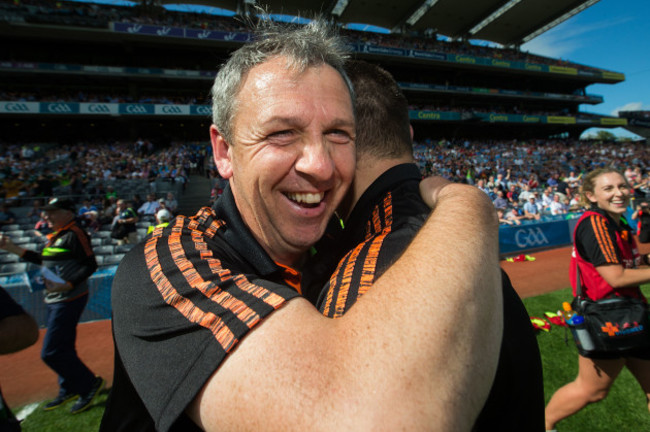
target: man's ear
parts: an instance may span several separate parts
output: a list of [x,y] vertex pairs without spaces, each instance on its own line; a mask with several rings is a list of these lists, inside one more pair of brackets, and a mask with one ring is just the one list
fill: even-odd
[[215,125],[211,125],[210,130],[210,135],[214,161],[221,177],[228,180],[233,175],[231,155],[231,147],[230,145],[216,127]]

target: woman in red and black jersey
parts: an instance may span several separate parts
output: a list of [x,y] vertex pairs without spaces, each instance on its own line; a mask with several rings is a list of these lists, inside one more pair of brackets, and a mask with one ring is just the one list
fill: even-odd
[[[638,286],[650,282],[650,268],[636,268],[641,264],[648,264],[648,256],[640,256],[631,229],[623,215],[627,210],[630,198],[630,187],[623,175],[611,168],[601,168],[584,176],[581,196],[583,203],[590,207],[579,220],[574,231],[574,244],[570,268],[570,276],[575,296],[576,264],[580,270],[583,294],[593,300],[614,296],[625,296],[645,299]],[[646,395],[646,400],[650,402],[650,350],[632,350],[621,354],[584,356],[579,354],[579,369],[577,379],[562,387],[553,395],[546,408],[546,430],[553,430],[557,422],[577,412],[588,404],[604,399],[616,378],[624,367],[628,368],[638,381]]]

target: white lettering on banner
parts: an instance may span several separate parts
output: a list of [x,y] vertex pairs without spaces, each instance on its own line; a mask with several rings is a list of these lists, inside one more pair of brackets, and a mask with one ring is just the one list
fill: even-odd
[[110,113],[110,110],[108,106],[103,104],[90,104],[88,107],[88,111],[94,113]]
[[26,103],[6,103],[4,107],[6,111],[13,112],[29,112],[30,110]]
[[539,247],[550,244],[548,240],[540,227],[535,228],[519,229],[515,234],[515,242],[519,248],[534,247]]
[[203,31],[196,36],[200,39],[205,39],[209,37],[211,33],[211,31],[207,30],[205,30]]
[[170,27],[166,27],[166,26],[156,31],[157,35],[161,36],[165,36],[170,33],[171,29]]
[[206,115],[210,115],[212,114],[210,106],[207,106],[203,105],[201,106],[197,106],[196,110],[197,114]]
[[236,39],[237,33],[229,32],[225,37],[224,35],[224,40],[227,41],[231,41]]
[[162,112],[166,114],[181,114],[182,112],[180,108],[176,106],[163,106],[162,108]]
[[47,104],[47,110],[48,112],[61,113],[71,113],[72,111],[69,105],[61,103],[56,103],[58,104]]
[[143,26],[139,24],[135,24],[135,25],[128,27],[127,30],[128,33],[137,33],[141,30]]
[[147,112],[146,108],[144,106],[140,105],[127,105],[126,110],[127,113],[132,114],[146,114]]

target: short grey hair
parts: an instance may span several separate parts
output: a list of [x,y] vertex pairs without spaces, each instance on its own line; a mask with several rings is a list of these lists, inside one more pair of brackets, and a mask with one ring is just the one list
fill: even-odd
[[316,18],[308,24],[300,26],[276,23],[267,18],[260,21],[255,30],[256,38],[253,42],[246,44],[231,54],[230,58],[221,68],[216,76],[211,90],[212,100],[212,122],[228,143],[232,144],[232,127],[237,109],[237,95],[248,72],[256,66],[276,57],[287,57],[287,68],[300,73],[311,67],[316,67],[326,64],[337,70],[345,81],[354,107],[354,95],[352,86],[344,70],[344,66],[350,52],[334,26],[321,18]]

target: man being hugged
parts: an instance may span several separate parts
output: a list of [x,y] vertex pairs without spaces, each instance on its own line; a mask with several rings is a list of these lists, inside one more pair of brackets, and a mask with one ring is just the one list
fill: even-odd
[[116,354],[114,387],[102,423],[102,430],[236,430],[470,430],[487,397],[498,360],[502,319],[491,312],[502,308],[498,259],[498,228],[492,203],[475,187],[433,180],[429,195],[436,208],[400,259],[374,283],[369,293],[339,321],[326,318],[301,295],[301,267],[310,248],[321,236],[351,182],[355,169],[355,121],[353,95],[344,72],[344,43],[319,20],[291,30],[269,23],[257,40],[238,49],[218,73],[213,86],[213,124],[210,131],[216,167],[229,184],[213,209],[203,208],[194,217],[177,217],[169,226],[156,228],[146,240],[131,250],[118,269],[113,286],[113,320]]

